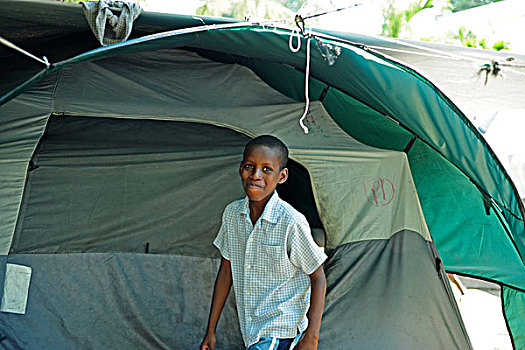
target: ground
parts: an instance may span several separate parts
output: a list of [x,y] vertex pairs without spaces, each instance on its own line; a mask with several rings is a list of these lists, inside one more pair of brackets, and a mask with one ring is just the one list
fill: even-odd
[[487,284],[482,285],[463,279],[462,280],[468,287],[463,288],[464,292],[462,296],[457,287],[452,284],[453,291],[474,350],[512,350],[512,345],[502,312],[502,306],[499,294],[499,287],[487,288]]

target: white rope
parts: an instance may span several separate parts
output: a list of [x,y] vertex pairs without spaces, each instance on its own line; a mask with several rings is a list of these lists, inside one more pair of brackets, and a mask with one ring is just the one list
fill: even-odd
[[309,96],[309,85],[310,63],[310,49],[311,43],[310,45],[311,38],[309,34],[307,37],[306,60],[305,84],[305,97],[306,103],[305,107],[304,112],[299,122],[299,124],[303,130],[305,134],[309,134],[309,130],[308,128],[304,123],[304,119],[306,118],[309,108],[310,101]]
[[41,59],[37,57],[17,46],[6,39],[0,36],[0,43],[1,43],[31,58],[41,63],[43,63],[48,69],[50,66],[50,64],[46,56],[45,56]]

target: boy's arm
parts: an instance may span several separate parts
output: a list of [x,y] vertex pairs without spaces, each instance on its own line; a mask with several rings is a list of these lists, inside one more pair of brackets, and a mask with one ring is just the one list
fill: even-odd
[[317,349],[322,316],[324,305],[326,290],[326,279],[322,265],[313,272],[313,273],[309,275],[311,283],[311,293],[309,315],[309,324],[301,340],[294,349],[296,350]]
[[200,346],[200,350],[213,350],[216,340],[216,330],[217,324],[231,288],[232,282],[231,268],[230,261],[222,257],[221,263],[215,283],[212,301],[206,334]]

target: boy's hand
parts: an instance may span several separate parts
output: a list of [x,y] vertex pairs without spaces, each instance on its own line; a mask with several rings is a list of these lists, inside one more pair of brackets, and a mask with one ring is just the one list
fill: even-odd
[[317,350],[318,341],[318,337],[309,336],[308,333],[305,333],[304,337],[300,340],[294,348],[294,350]]
[[215,334],[206,334],[206,335],[200,346],[200,350],[213,350],[216,340],[216,338]]

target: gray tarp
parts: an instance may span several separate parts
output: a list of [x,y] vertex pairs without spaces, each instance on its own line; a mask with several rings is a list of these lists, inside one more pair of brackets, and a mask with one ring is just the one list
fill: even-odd
[[[15,254],[8,257],[11,263],[30,265],[34,270],[27,315],[3,314],[0,318],[0,330],[9,330],[7,339],[0,344],[6,349],[150,349],[196,349],[204,333],[218,260],[180,255],[87,253],[83,254]],[[321,331],[319,349],[335,350],[360,349],[469,349],[470,345],[464,328],[451,302],[442,272],[438,273],[432,253],[431,244],[414,232],[405,231],[398,233],[388,240],[378,240],[350,243],[337,249],[326,264],[328,290]],[[219,322],[217,350],[243,349],[233,298],[231,297]]]
[[236,172],[247,137],[230,130],[209,125],[191,123],[141,120],[122,120],[107,118],[53,117],[33,159],[34,169],[29,172],[24,198],[11,252],[144,252],[147,244],[151,253],[174,253],[201,256],[217,256],[216,250],[211,244],[212,237],[218,232],[222,212],[226,204],[243,196]]

